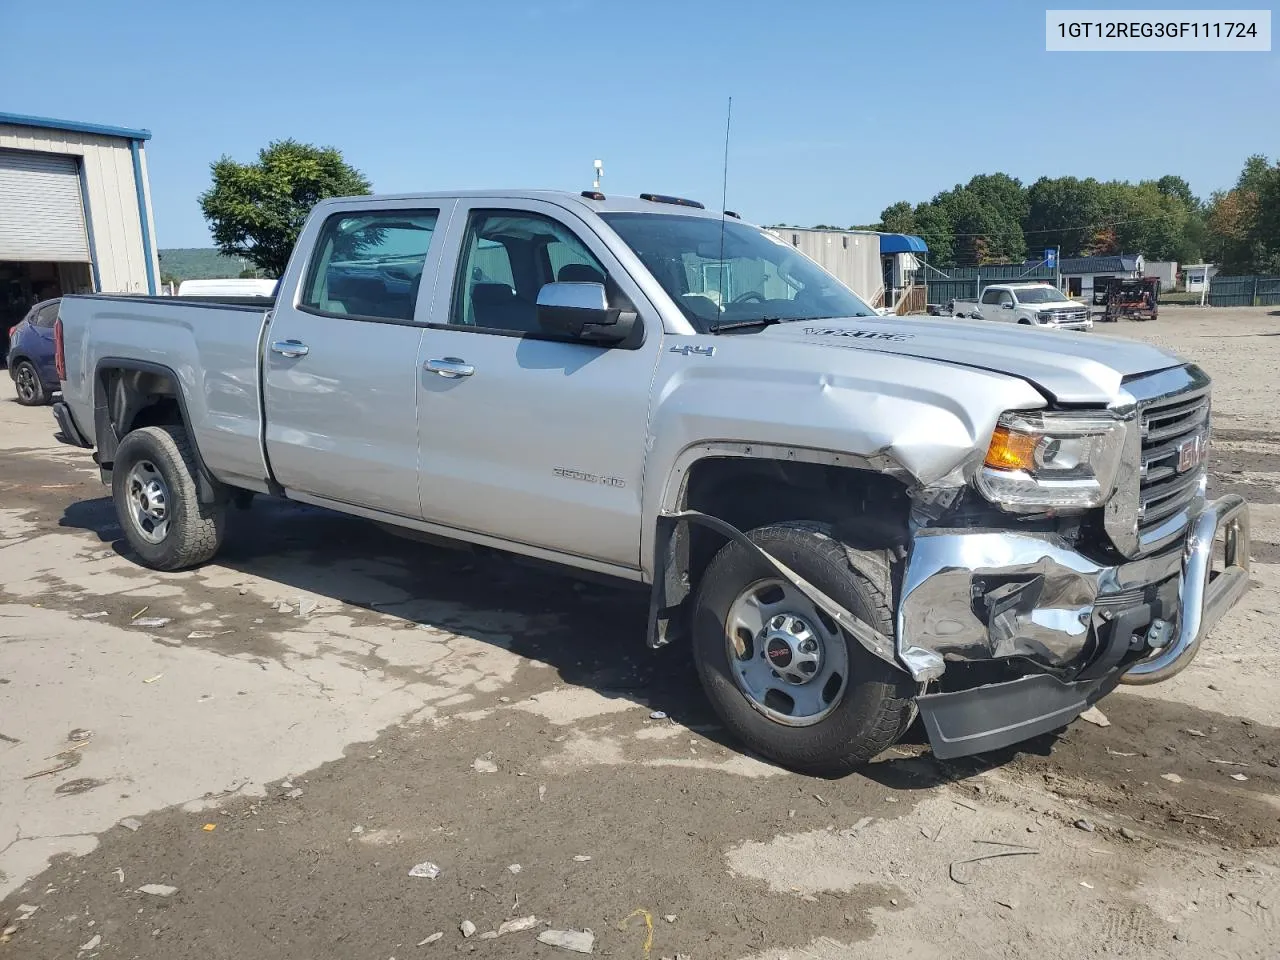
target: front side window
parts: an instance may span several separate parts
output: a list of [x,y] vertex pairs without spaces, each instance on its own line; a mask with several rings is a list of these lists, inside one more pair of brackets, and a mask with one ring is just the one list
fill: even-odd
[[322,228],[300,302],[302,309],[328,315],[404,321],[412,320],[425,261],[438,217],[437,210],[401,210],[345,213],[331,216]]
[[699,332],[707,332],[719,325],[766,319],[785,321],[877,316],[875,310],[845,286],[782,239],[739,221],[668,214],[608,213],[601,216],[628,245]]
[[478,210],[471,213],[456,283],[449,324],[518,333],[541,333],[537,320],[537,297],[543,285],[552,282],[606,282],[606,270],[585,245],[567,226],[553,219],[536,214],[505,210]]
[[999,302],[1001,306],[1009,305],[1013,305],[1014,301],[1013,295],[1010,292],[1004,291],[999,292]]
[[991,305],[999,303],[1000,291],[994,289],[990,289],[983,293],[981,302],[986,305]]

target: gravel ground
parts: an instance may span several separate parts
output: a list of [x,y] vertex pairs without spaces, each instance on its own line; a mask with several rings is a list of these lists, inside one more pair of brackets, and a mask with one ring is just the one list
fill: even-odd
[[[1265,310],[1168,308],[1159,321],[1098,331],[1164,343],[1200,363],[1216,378],[1212,490],[1242,492],[1253,502],[1256,584],[1183,675],[1155,688],[1124,688],[1103,703],[1109,726],[1079,721],[1062,734],[981,758],[939,763],[915,736],[859,775],[832,782],[799,777],[742,754],[714,723],[683,650],[649,654],[643,644],[646,598],[511,563],[400,541],[361,521],[294,505],[264,501],[235,516],[231,540],[216,565],[181,575],[158,575],[127,560],[111,506],[86,454],[53,443],[50,414],[0,399],[0,931],[0,957],[274,958],[549,957],[568,954],[534,939],[546,929],[592,931],[596,955],[642,958],[881,958],[1275,957],[1280,907],[1280,648],[1280,422],[1275,413],[1280,317]],[[533,916],[529,927],[486,938],[506,921]],[[440,869],[434,880],[409,873],[427,860]]]

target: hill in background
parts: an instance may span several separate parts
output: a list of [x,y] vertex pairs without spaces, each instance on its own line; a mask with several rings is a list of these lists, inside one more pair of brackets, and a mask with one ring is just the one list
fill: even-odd
[[222,255],[214,248],[172,248],[159,250],[161,275],[180,281],[191,279],[214,279],[239,277],[246,269],[253,268],[251,263]]

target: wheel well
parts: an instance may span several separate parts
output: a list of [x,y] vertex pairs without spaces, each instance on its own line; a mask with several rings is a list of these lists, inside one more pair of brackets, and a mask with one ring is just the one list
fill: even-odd
[[149,370],[117,368],[103,368],[98,371],[98,379],[95,397],[99,461],[102,466],[109,467],[121,439],[131,431],[146,426],[183,425],[185,421],[175,381],[167,374]]
[[[101,470],[103,482],[109,483],[116,452],[122,439],[131,431],[148,426],[183,426],[191,430],[175,376],[165,368],[155,368],[102,366],[97,372],[95,396],[96,458]],[[203,504],[215,502],[226,496],[226,489],[218,484],[204,462],[193,435],[192,448],[197,464],[196,483],[198,497]]]
[[[771,523],[802,520],[830,524],[843,542],[861,550],[888,550],[894,560],[902,559],[909,536],[910,501],[905,487],[898,479],[873,471],[840,466],[769,459],[711,457],[695,463],[686,476],[677,509],[709,514],[745,532]],[[673,630],[662,624],[663,639],[682,633],[681,614],[708,564],[725,542],[723,537],[702,525],[687,522],[675,525],[667,542],[658,543],[660,575],[655,569],[655,611],[659,620],[670,622]]]

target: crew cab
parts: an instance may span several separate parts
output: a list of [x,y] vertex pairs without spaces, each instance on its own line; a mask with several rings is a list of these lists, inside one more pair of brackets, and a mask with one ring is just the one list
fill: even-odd
[[1056,329],[1091,330],[1093,324],[1088,306],[1069,299],[1054,285],[1043,283],[1022,283],[987,286],[977,300],[958,299],[953,302],[952,314],[958,317],[971,317],[985,320],[1046,327]]
[[325,199],[311,213],[272,301],[217,303],[165,298],[65,297],[55,335],[64,400],[54,410],[66,440],[93,449],[132,552],[142,564],[169,571],[212,561],[225,537],[227,509],[254,494],[272,495],[640,586],[650,594],[649,645],[689,643],[704,690],[726,726],[755,752],[794,769],[830,774],[858,768],[896,741],[920,713],[935,753],[944,758],[989,750],[1062,727],[1122,681],[1150,684],[1179,672],[1248,584],[1249,512],[1239,496],[1205,500],[1210,381],[1199,368],[1154,345],[942,319],[885,317],[788,244],[734,217],[674,197],[503,191]]

